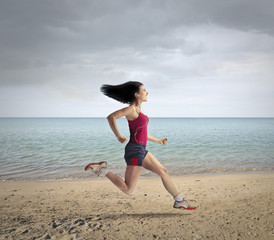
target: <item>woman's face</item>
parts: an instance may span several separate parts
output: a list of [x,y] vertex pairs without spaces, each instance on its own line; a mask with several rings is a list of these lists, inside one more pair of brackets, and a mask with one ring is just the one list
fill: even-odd
[[147,97],[148,93],[146,90],[144,85],[141,85],[139,88],[138,98],[139,98],[141,102],[146,102],[147,101]]

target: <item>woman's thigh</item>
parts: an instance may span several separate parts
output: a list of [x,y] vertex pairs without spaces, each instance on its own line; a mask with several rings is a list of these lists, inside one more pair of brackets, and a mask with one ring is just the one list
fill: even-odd
[[167,171],[165,167],[160,163],[152,153],[148,152],[146,156],[143,161],[143,166],[144,168],[153,172],[161,176],[163,173],[167,173]]

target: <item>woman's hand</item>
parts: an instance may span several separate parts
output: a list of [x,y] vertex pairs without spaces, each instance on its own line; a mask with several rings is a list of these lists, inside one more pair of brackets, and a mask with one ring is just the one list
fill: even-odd
[[161,139],[160,140],[160,144],[166,145],[165,144],[167,143],[168,139],[166,137]]
[[125,143],[128,139],[126,137],[120,136],[117,138],[120,143]]

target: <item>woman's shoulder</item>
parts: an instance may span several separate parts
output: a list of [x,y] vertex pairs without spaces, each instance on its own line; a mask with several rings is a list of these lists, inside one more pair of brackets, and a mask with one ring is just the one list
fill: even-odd
[[134,106],[129,106],[123,109],[125,109],[125,114],[126,112],[125,117],[129,120],[133,120],[137,118],[139,114],[137,112]]
[[117,119],[122,117],[125,116],[127,118],[133,114],[134,110],[130,107],[127,107],[120,109],[110,114],[107,118],[113,118]]
[[122,111],[127,115],[127,114],[131,114],[135,112],[135,108],[132,106],[128,106],[119,110]]

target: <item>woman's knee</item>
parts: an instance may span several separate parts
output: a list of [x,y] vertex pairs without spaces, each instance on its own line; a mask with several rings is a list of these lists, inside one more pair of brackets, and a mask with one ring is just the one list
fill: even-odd
[[123,192],[128,195],[132,193],[134,191],[135,187],[136,186],[131,184],[129,185],[126,183],[125,187],[122,189],[122,193]]
[[134,190],[134,188],[129,188],[129,187],[125,189],[123,189],[123,192],[128,195],[132,193]]
[[162,167],[159,172],[159,175],[162,177],[168,176],[169,174],[168,170],[164,167]]

